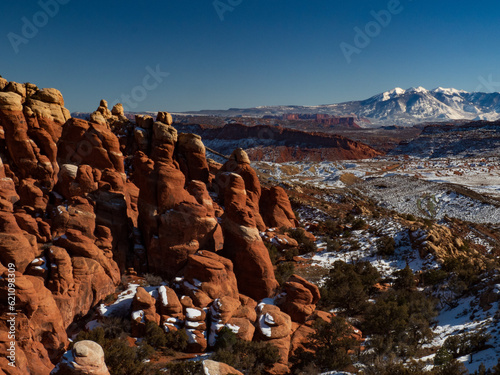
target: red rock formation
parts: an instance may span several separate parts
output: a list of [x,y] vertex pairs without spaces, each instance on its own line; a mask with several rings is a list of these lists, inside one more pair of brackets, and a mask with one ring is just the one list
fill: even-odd
[[286,227],[288,228],[297,226],[298,222],[293,211],[288,197],[284,189],[278,186],[275,186],[270,188],[262,187],[262,194],[260,200],[260,212],[267,227]]
[[178,163],[174,159],[174,152],[177,141],[177,132],[173,127],[161,122],[155,122],[153,125],[152,160],[139,151],[134,158],[134,180],[140,190],[138,203],[140,227],[143,231],[144,237],[149,241],[146,245],[148,252],[148,262],[151,271],[164,275],[168,278],[174,277],[185,265],[189,255],[195,253],[198,249],[217,250],[222,249],[222,241],[221,230],[214,215],[213,207],[208,202],[208,192],[200,185],[191,185],[191,190],[195,196],[191,195],[185,188],[186,178],[180,169]]
[[309,282],[297,275],[292,275],[283,286],[277,304],[283,312],[287,313],[291,318],[293,322],[304,323],[311,314],[315,311],[316,305],[319,300],[320,296],[319,288],[315,285]]
[[147,322],[155,322],[156,324],[160,324],[160,315],[156,311],[156,299],[148,293],[143,287],[138,287],[133,299],[131,307],[131,335],[134,337],[141,337],[144,335]]
[[283,374],[288,373],[288,358],[290,346],[290,339],[292,332],[292,323],[290,317],[281,311],[277,306],[263,304],[258,307],[259,314],[257,320],[258,323],[255,336],[257,340],[267,342],[278,348],[280,356],[280,359],[273,369],[272,372],[276,374]]
[[185,311],[186,322],[185,323],[185,330],[187,334],[188,338],[188,344],[187,351],[193,353],[200,353],[204,351],[207,347],[207,342],[205,334],[206,329],[206,325],[205,321],[206,317],[206,313],[202,309],[196,308],[186,308]]
[[10,212],[0,211],[0,262],[5,265],[12,263],[16,265],[16,270],[22,273],[26,270],[27,266],[32,262],[39,253],[38,249],[30,241],[26,232],[23,232],[17,223],[14,215]]
[[244,179],[235,173],[226,173],[221,176],[228,182],[224,197],[225,205],[225,213],[223,217],[222,225],[224,236],[224,252],[233,262],[240,292],[257,300],[272,296],[278,285],[275,278],[272,264],[267,249],[261,239],[256,225],[254,209],[249,208]]
[[0,122],[5,133],[5,140],[8,152],[11,159],[19,172],[19,177],[23,178],[27,178],[31,177],[40,181],[45,186],[52,187],[57,171],[55,171],[51,162],[46,156],[41,154],[35,142],[31,142],[28,136],[28,125],[22,111],[21,97],[14,93],[4,93],[0,92]]
[[[66,335],[59,310],[49,290],[43,285],[43,281],[37,277],[23,275],[19,272],[15,272],[16,296],[15,312],[17,313],[15,320],[16,348],[16,357],[20,358],[20,368],[29,369],[25,373],[48,374],[53,367],[51,361],[58,361],[68,343]],[[1,304],[0,309],[0,332],[9,332],[10,326],[7,305]],[[0,281],[0,297],[3,301],[7,301],[8,287],[8,273],[4,272]]]
[[209,178],[209,171],[208,164],[205,157],[205,147],[202,142],[200,136],[193,134],[180,133],[178,137],[177,150],[179,164],[188,181],[197,180],[207,183]]
[[188,256],[187,266],[184,270],[184,276],[185,280],[207,294],[212,300],[220,297],[227,296],[237,299],[239,295],[236,278],[233,271],[233,265],[231,261],[214,253],[206,251],[200,251],[196,254]]
[[118,140],[111,130],[104,125],[96,123],[90,123],[84,120],[72,118],[65,124],[58,146],[58,160],[60,164],[87,164],[94,168],[103,170],[107,168],[111,168],[121,173],[124,173],[123,155],[120,150],[120,146]]
[[[262,231],[266,229],[266,226],[263,221],[259,211],[259,202],[261,195],[261,185],[256,173],[250,165],[250,160],[245,151],[239,148],[234,150],[229,160],[224,164],[220,170],[220,173],[228,172],[240,175],[244,180],[247,197],[247,205],[253,210],[253,214],[258,229]],[[223,194],[229,183],[223,178],[218,178],[217,184],[222,194]]]

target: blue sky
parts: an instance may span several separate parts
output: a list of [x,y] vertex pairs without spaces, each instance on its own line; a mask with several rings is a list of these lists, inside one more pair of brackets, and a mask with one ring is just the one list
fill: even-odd
[[[395,87],[422,86],[431,89],[440,86],[467,90],[500,91],[499,2],[495,1],[429,0],[352,1],[242,0],[215,0],[220,12],[215,9],[214,0],[103,1],[85,0],[2,1],[0,16],[0,75],[9,80],[34,83],[41,87],[54,87],[61,90],[70,111],[93,111],[102,97],[112,103],[128,95],[131,109],[138,111],[153,110],[180,111],[287,104],[309,105],[326,104],[366,98]],[[377,27],[373,12],[387,14],[388,9],[398,9],[386,25]],[[340,47],[342,42],[357,48],[349,64]],[[371,33],[362,43],[355,44],[356,29]],[[50,15],[45,16],[42,4],[52,4]],[[25,27],[26,21],[35,25],[35,31]],[[160,72],[156,80],[151,75],[151,70]]]

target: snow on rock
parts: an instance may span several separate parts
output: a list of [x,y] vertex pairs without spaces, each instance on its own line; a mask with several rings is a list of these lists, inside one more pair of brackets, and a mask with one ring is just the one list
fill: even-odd
[[167,291],[165,286],[160,286],[158,290],[158,292],[161,304],[164,306],[168,306],[168,302]]
[[199,319],[200,318],[202,314],[201,311],[198,310],[193,308],[187,308],[186,311],[186,318],[189,320],[195,321]]
[[272,336],[272,328],[268,325],[276,323],[275,322],[273,317],[268,313],[261,315],[259,319],[259,326],[261,331],[264,336],[271,338]]

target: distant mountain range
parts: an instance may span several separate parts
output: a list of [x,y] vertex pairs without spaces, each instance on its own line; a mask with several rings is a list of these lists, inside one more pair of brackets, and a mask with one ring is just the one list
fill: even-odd
[[205,110],[188,113],[195,115],[212,115],[232,117],[239,116],[261,117],[266,116],[278,116],[289,113],[310,114],[327,114],[333,116],[355,116],[368,119],[372,125],[401,125],[406,126],[429,122],[446,122],[460,120],[483,120],[494,121],[500,119],[500,93],[487,93],[475,92],[471,93],[461,90],[440,87],[433,90],[427,90],[422,87],[406,89],[398,88],[379,94],[365,100],[326,105],[310,106],[264,106],[244,109],[234,108],[226,110]]

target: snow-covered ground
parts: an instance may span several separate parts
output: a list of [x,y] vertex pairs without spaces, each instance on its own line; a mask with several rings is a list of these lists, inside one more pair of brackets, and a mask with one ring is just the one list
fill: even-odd
[[[469,297],[460,300],[455,308],[442,310],[437,319],[438,323],[433,330],[436,335],[431,343],[426,345],[430,347],[441,347],[447,338],[454,335],[482,330],[490,334],[491,338],[487,344],[493,347],[480,352],[458,358],[467,368],[471,373],[477,370],[482,362],[487,369],[492,368],[500,358],[500,336],[497,334],[500,327],[500,322],[499,317],[494,315],[498,310],[499,306],[498,302],[494,303],[492,307],[486,311],[477,306],[477,298]],[[422,358],[421,360],[433,360],[434,355]],[[474,316],[471,320],[472,315]]]
[[340,180],[341,174],[350,173],[361,178],[401,175],[415,177],[425,180],[441,183],[451,183],[464,186],[480,193],[500,197],[500,158],[448,158],[430,159],[408,158],[400,156],[388,156],[375,159],[367,160],[328,162],[295,162],[283,163],[257,162],[251,163],[255,168],[277,181],[287,181],[293,183],[305,183],[324,188],[341,187],[345,186]]
[[[313,254],[308,254],[301,256],[305,259],[311,260],[313,265],[319,266],[328,269],[338,260],[348,263],[359,261],[368,261],[381,273],[382,277],[390,277],[395,272],[404,268],[409,265],[414,273],[420,271],[436,268],[439,267],[433,256],[429,256],[425,259],[421,259],[417,250],[414,250],[411,245],[408,230],[401,223],[394,219],[390,218],[386,218],[377,221],[373,220],[366,221],[370,226],[379,229],[378,235],[371,233],[367,230],[362,230],[352,231],[339,252],[329,252],[326,248],[326,244],[320,239],[317,244],[319,249],[323,250]],[[376,241],[383,236],[388,236],[394,238],[396,247],[394,256],[388,257],[382,257],[377,254],[377,250]],[[353,243],[357,243],[360,249],[356,250],[352,249]]]
[[[435,199],[436,206],[435,218],[439,219],[445,216],[454,217],[462,220],[481,223],[500,223],[500,162],[499,158],[479,159],[475,158],[465,159],[461,158],[431,159],[411,159],[400,157],[387,157],[377,159],[357,161],[322,162],[318,163],[306,162],[279,163],[261,162],[252,163],[254,167],[264,176],[275,182],[290,184],[296,186],[307,186],[338,191],[348,187],[344,182],[354,183],[352,175],[365,182],[356,184],[352,187],[361,190],[387,208],[403,213],[408,213],[418,216],[426,216],[418,206],[430,198]],[[349,178],[343,178],[347,173]]]

